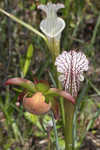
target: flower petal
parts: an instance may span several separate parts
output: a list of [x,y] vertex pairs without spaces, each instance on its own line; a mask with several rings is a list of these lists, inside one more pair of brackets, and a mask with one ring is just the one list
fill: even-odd
[[19,85],[23,83],[25,83],[34,84],[32,82],[26,79],[21,78],[17,77],[15,78],[11,78],[7,80],[5,84],[7,85],[11,84],[9,85]]
[[17,78],[11,78],[7,80],[5,84],[8,85],[17,85],[28,90],[29,91],[33,93],[35,91],[35,87],[32,81],[26,79],[15,77]]
[[34,94],[31,98],[25,97],[24,96],[23,102],[24,108],[31,113],[39,115],[46,113],[50,110],[51,106],[50,104],[45,103],[45,98],[42,94],[41,92],[38,92]]
[[58,77],[59,81],[64,82],[65,78],[66,79],[64,74],[63,74]]
[[54,88],[50,88],[50,91],[53,92],[57,93],[58,95],[63,97],[67,100],[73,104],[75,104],[75,100],[74,96],[73,98],[71,94],[62,90]]
[[38,8],[39,9],[43,10],[47,15],[47,17],[51,16],[51,14],[52,14],[56,15],[57,11],[62,8],[64,8],[64,5],[59,3],[60,4],[52,4],[52,2],[48,2],[47,5],[42,5],[44,4],[39,5]]

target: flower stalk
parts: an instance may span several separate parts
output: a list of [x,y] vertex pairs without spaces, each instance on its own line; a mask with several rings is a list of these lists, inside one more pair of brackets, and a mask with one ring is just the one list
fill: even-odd
[[[57,67],[57,71],[62,74],[59,75],[59,80],[61,81],[62,85],[66,92],[68,91],[74,98],[76,98],[78,94],[78,92],[80,88],[80,82],[84,80],[83,72],[88,70],[88,61],[85,55],[81,52],[77,52],[73,50],[69,51],[71,52],[67,52],[65,51],[56,58],[55,64]],[[72,132],[73,132],[73,122],[74,112],[75,106],[71,103],[68,101],[64,101],[64,105],[65,119],[65,146],[66,146],[65,150],[72,150],[74,146],[73,146],[74,144]]]
[[73,129],[73,119],[75,107],[73,104],[67,101],[64,101],[64,105],[65,117],[65,126],[64,130],[65,136],[65,150],[72,150],[73,146],[73,137],[72,133]]
[[51,53],[52,59],[53,65],[54,63],[56,58],[60,53],[60,42],[53,38],[50,38],[47,43],[49,49]]

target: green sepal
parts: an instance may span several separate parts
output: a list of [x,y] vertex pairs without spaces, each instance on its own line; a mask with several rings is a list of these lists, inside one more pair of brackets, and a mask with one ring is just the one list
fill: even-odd
[[44,93],[48,91],[49,90],[49,86],[43,83],[38,83],[38,85],[37,83],[35,87],[37,91]]
[[30,83],[26,83],[24,82],[19,85],[19,86],[25,89],[29,92],[33,93],[37,91],[36,90],[34,84]]

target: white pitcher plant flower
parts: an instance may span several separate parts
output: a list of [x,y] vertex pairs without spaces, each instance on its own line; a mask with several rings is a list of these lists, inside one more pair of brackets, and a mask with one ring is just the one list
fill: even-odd
[[72,96],[76,97],[78,92],[80,88],[80,82],[84,80],[83,72],[88,70],[88,61],[85,55],[81,52],[77,52],[73,50],[72,50],[68,52],[65,51],[56,58],[55,64],[57,67],[57,71],[62,74],[59,76],[59,80],[60,80],[65,90],[66,91],[67,91],[72,94]]
[[61,33],[65,27],[65,23],[63,19],[57,16],[57,11],[62,8],[64,8],[64,5],[62,4],[52,4],[52,2],[48,2],[50,3],[47,3],[47,5],[42,5],[42,4],[38,6],[38,10],[39,9],[43,10],[46,14],[46,18],[41,21],[40,26],[41,31],[49,38],[53,38],[60,39],[61,35]]
[[48,40],[48,42],[47,43],[52,55],[54,62],[55,60],[55,58],[59,55],[60,51],[60,42],[61,34],[63,30],[65,27],[65,23],[63,19],[57,16],[57,11],[62,8],[64,8],[64,5],[59,3],[57,4],[52,4],[52,2],[48,2],[50,3],[47,3],[47,5],[42,5],[42,4],[38,6],[38,10],[39,9],[43,10],[46,14],[46,18],[41,21],[40,26],[41,31],[45,34]]

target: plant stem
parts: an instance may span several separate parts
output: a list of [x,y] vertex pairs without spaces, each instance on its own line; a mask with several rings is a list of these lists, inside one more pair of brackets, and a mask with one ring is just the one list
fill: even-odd
[[[60,53],[60,39],[58,40],[55,38],[49,38],[47,44],[50,51],[52,57],[53,69],[54,74],[54,78],[56,82],[57,88],[59,88],[61,91],[61,88],[62,90],[61,85],[58,79],[58,73],[55,66],[54,65],[56,58]],[[64,106],[64,102],[63,104],[64,101],[62,97],[60,97],[60,105],[62,117],[64,127],[65,125],[65,119]],[[59,150],[59,147],[57,147],[58,143],[56,143],[56,149]],[[57,141],[59,140],[57,139],[56,139]],[[56,125],[55,126],[56,128]]]
[[[56,82],[57,88],[62,89],[61,86],[61,85],[58,79],[58,73],[55,66],[54,65],[56,57],[60,54],[60,39],[58,40],[54,38],[50,38],[52,39],[48,39],[48,47],[52,56],[53,70],[55,76],[54,77],[54,78]],[[64,126],[65,124],[64,109],[64,106],[63,101],[64,101],[62,97],[60,97],[60,105],[62,117],[63,123]]]
[[73,137],[72,133],[73,129],[73,124],[74,110],[74,105],[68,101],[65,101],[64,105],[65,111],[65,148],[66,146],[65,150],[72,150],[73,146]]
[[[63,125],[65,129],[65,118],[64,105],[64,98],[62,97],[60,97],[60,105],[62,117]],[[60,82],[58,80],[58,87],[61,91],[61,88],[62,90]]]
[[52,62],[54,63],[57,56],[59,55],[60,51],[60,40],[56,40],[55,38],[50,38],[49,37],[48,42],[47,44],[52,56]]

